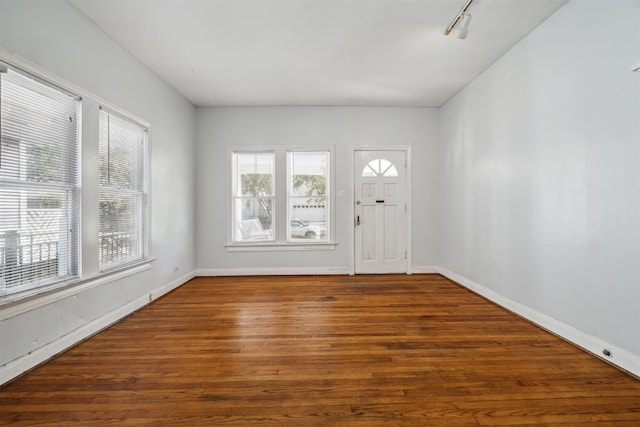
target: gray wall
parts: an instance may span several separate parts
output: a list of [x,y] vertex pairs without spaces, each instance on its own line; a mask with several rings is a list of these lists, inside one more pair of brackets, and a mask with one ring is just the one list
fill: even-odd
[[439,265],[506,298],[574,328],[585,335],[615,346],[632,358],[638,370],[640,350],[640,74],[629,71],[640,59],[640,1],[573,1],[568,3],[441,109],[439,142],[440,212]]
[[[197,112],[197,240],[196,263],[198,271],[206,274],[213,272],[222,274],[240,268],[247,272],[263,272],[270,268],[301,268],[310,273],[347,271],[349,260],[349,236],[352,219],[348,211],[352,190],[349,185],[350,147],[361,146],[411,146],[413,161],[413,264],[417,266],[434,266],[436,250],[435,185],[436,158],[437,110],[425,108],[296,107],[258,107],[254,108],[199,108]],[[227,147],[245,145],[335,145],[334,192],[345,191],[346,198],[335,198],[336,251],[226,252],[225,247],[229,197]]]
[[[35,64],[48,72],[56,74],[66,80],[150,122],[151,212],[152,255],[156,258],[149,270],[124,279],[105,284],[0,322],[0,367],[59,339],[118,309],[148,293],[168,284],[180,282],[194,272],[194,217],[194,155],[195,108],[187,101],[122,49],[65,1],[13,1],[1,0],[0,5],[0,47]],[[179,266],[179,271],[174,273],[174,266]]]

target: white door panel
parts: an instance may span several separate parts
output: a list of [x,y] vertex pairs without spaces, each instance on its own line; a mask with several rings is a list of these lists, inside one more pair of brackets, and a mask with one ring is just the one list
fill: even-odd
[[384,228],[385,232],[383,245],[384,249],[384,261],[397,261],[399,256],[398,249],[397,232],[391,233],[387,230],[395,230],[399,219],[398,210],[397,206],[383,206],[384,218]]
[[376,227],[377,217],[376,219],[377,212],[375,206],[363,206],[360,225],[362,232],[361,246],[362,254],[362,259],[365,261],[375,261],[377,257],[376,251],[377,243]]
[[355,154],[354,174],[355,178],[355,204],[354,211],[356,216],[355,235],[355,273],[403,273],[407,271],[407,225],[406,202],[406,151],[381,151],[357,150]]

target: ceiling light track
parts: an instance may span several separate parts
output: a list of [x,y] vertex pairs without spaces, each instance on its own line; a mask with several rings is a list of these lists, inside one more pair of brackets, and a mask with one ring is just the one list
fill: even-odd
[[474,0],[467,0],[465,4],[455,17],[447,28],[443,34],[447,36],[450,35],[454,28],[458,29],[457,38],[463,39],[467,37],[468,33],[468,27],[471,19],[471,15],[467,11],[470,7]]

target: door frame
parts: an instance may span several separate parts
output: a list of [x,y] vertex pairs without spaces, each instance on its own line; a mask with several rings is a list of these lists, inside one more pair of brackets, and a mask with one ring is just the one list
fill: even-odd
[[349,259],[349,275],[355,275],[355,175],[355,155],[356,151],[404,151],[406,162],[406,202],[407,206],[406,219],[407,253],[407,270],[406,274],[412,274],[412,184],[412,176],[411,172],[412,166],[411,146],[405,145],[363,145],[359,146],[351,146],[349,150],[349,159],[350,163],[349,170],[349,190],[350,194],[349,201]]

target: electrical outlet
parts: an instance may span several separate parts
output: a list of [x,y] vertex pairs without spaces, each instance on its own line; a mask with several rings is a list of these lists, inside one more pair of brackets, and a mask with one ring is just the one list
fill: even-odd
[[179,270],[179,266],[174,266],[173,270],[174,272],[178,272]]

